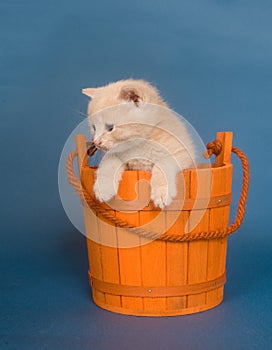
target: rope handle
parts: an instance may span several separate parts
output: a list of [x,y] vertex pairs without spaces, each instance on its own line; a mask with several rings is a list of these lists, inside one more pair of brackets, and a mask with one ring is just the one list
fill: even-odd
[[[82,205],[85,201],[90,208],[101,215],[105,219],[117,227],[124,228],[137,235],[149,239],[156,239],[165,241],[180,242],[207,239],[213,239],[226,237],[236,231],[242,224],[244,217],[249,185],[249,163],[245,154],[238,147],[232,147],[231,151],[240,159],[243,172],[243,179],[240,197],[235,218],[233,222],[228,227],[224,229],[205,232],[187,233],[176,235],[165,233],[162,235],[152,231],[148,231],[140,227],[135,226],[124,220],[117,218],[106,209],[102,205],[96,198],[92,197],[89,193],[83,186],[75,174],[73,164],[74,160],[77,156],[77,151],[75,150],[70,153],[67,158],[66,165],[68,180],[82,200]],[[218,155],[221,151],[222,147],[221,141],[216,140],[207,144],[207,148],[206,157],[210,158],[212,154]],[[95,151],[93,143],[87,142],[88,148],[88,154],[94,154]]]

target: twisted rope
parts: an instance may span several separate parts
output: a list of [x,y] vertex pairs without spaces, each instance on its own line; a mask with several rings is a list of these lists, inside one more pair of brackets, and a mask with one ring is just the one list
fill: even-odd
[[[83,205],[85,201],[91,209],[101,215],[104,219],[108,220],[111,224],[115,225],[120,228],[124,228],[141,237],[147,238],[152,240],[156,239],[165,241],[180,242],[208,239],[216,239],[225,237],[236,231],[241,225],[243,221],[245,212],[245,207],[248,193],[249,183],[249,164],[246,156],[238,147],[232,147],[232,152],[240,159],[243,171],[243,179],[240,197],[238,204],[236,215],[234,220],[227,228],[210,231],[192,233],[172,234],[165,233],[161,235],[155,232],[146,230],[140,227],[135,226],[124,220],[120,219],[113,215],[110,211],[103,207],[101,203],[93,197],[88,192],[81,183],[75,174],[73,164],[74,160],[77,156],[77,151],[75,150],[70,153],[67,158],[66,165],[69,183],[73,186],[78,195],[82,198]],[[220,140],[216,140],[207,144],[207,152],[209,157],[213,154],[217,155],[220,153],[222,146]]]

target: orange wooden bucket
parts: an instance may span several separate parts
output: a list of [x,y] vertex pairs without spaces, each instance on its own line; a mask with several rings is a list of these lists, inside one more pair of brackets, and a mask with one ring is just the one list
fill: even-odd
[[[248,165],[245,156],[241,153],[244,170],[244,179],[242,195],[239,204],[239,212],[233,224],[228,227],[231,200],[232,166],[230,159],[232,149],[232,133],[218,133],[217,138],[222,148],[211,168],[203,167],[185,170],[178,180],[178,194],[172,205],[163,211],[158,210],[150,203],[141,210],[134,209],[139,204],[144,203],[149,196],[148,182],[150,173],[142,171],[126,171],[120,184],[118,194],[115,199],[111,201],[111,205],[95,203],[92,191],[96,169],[88,166],[86,160],[86,145],[85,136],[76,135],[77,151],[69,159],[67,166],[70,182],[74,185],[79,193],[83,190],[86,201],[84,206],[84,217],[86,230],[89,264],[89,276],[94,302],[103,309],[124,314],[143,316],[166,316],[190,314],[210,309],[221,303],[223,299],[224,285],[226,281],[226,259],[228,235],[239,227],[243,217],[248,185]],[[72,159],[77,153],[81,176],[81,184],[77,184],[71,169]],[[202,185],[208,178],[211,187],[210,198],[205,202],[206,189],[197,187],[199,178],[203,179]],[[159,229],[164,232],[155,240],[150,231],[155,232]],[[192,230],[194,214],[200,218]],[[180,210],[180,200],[184,195],[186,189],[186,196]],[[131,207],[131,199],[137,201]],[[149,235],[141,234],[147,230]],[[142,229],[143,225],[147,225],[147,229]],[[190,232],[186,234],[186,226]],[[90,197],[93,201],[90,205]]]

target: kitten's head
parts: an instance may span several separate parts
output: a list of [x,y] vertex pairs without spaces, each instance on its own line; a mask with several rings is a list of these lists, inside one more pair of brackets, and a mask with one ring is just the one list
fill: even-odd
[[161,98],[156,88],[142,80],[123,80],[98,88],[88,88],[81,91],[86,95],[92,99],[88,106],[88,114],[89,122],[94,141],[97,147],[107,151],[124,141],[130,140],[141,137],[147,137],[148,132],[150,132],[150,126],[145,126],[138,124],[146,120],[146,114],[144,111],[147,105],[160,106],[167,107],[166,103]]

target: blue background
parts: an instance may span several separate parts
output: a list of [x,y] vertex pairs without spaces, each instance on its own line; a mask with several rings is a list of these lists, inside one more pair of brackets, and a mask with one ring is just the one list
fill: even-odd
[[[272,349],[272,293],[271,182],[271,164],[272,12],[272,1],[154,0],[123,1],[52,0],[42,1],[2,0],[0,4],[0,55],[1,151],[1,305],[1,349],[194,349]],[[108,82],[127,77],[143,78],[156,84],[171,107],[191,122],[205,142],[213,140],[217,131],[234,130],[234,144],[241,147],[248,155],[251,165],[251,187],[244,226],[229,239],[228,258],[228,282],[226,286],[224,302],[218,308],[196,315],[168,318],[140,318],[117,315],[99,309],[90,300],[90,290],[87,278],[87,256],[84,237],[74,229],[64,212],[59,198],[57,180],[58,161],[64,144],[70,133],[82,119],[80,112],[86,112],[87,100],[80,92],[82,87],[103,85]],[[238,163],[234,161],[236,172],[234,178],[234,207],[237,202],[241,177]]]

